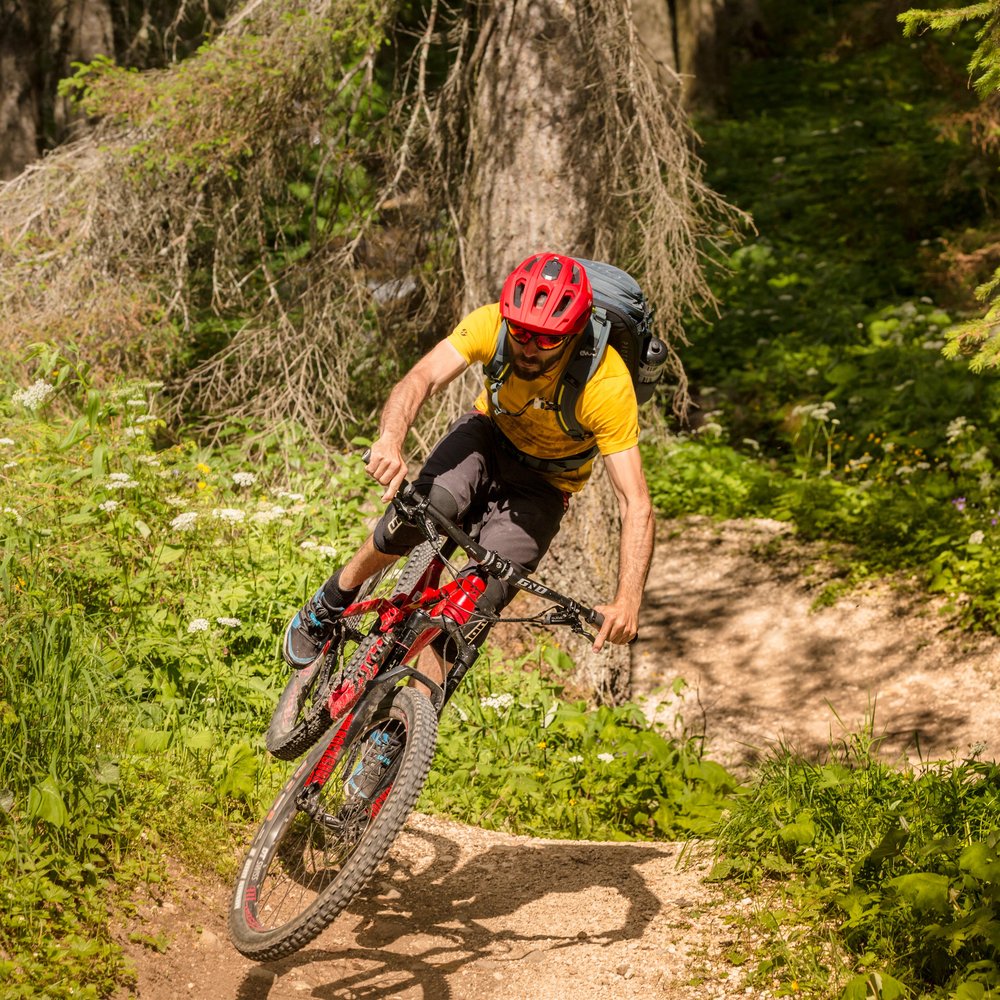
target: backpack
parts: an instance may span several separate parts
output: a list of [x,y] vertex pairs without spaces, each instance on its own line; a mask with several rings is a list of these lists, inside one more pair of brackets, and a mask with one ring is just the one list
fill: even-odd
[[[535,405],[556,411],[559,425],[569,437],[582,442],[593,436],[581,427],[576,416],[576,407],[584,387],[597,369],[609,344],[616,350],[628,368],[639,406],[651,399],[667,361],[667,346],[651,333],[652,312],[639,285],[630,274],[610,264],[574,257],[585,270],[593,290],[594,307],[592,316],[583,332],[578,336],[574,355],[565,368],[556,391],[554,402],[540,402]],[[494,408],[499,408],[498,393],[511,371],[507,348],[507,323],[501,321],[494,357],[484,367]],[[596,445],[578,455],[565,459],[546,461],[526,456],[526,465],[545,471],[564,471],[581,467],[597,453]]]

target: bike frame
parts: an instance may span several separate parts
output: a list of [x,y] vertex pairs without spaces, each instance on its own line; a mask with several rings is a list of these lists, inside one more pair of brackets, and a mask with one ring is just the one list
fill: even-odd
[[[370,613],[379,615],[368,636],[373,639],[356,674],[330,693],[328,704],[331,720],[344,716],[337,731],[309,777],[299,798],[299,806],[309,811],[308,792],[312,785],[322,785],[332,772],[343,746],[366,724],[386,696],[404,679],[424,683],[438,716],[479,654],[461,631],[473,615],[486,587],[481,577],[475,574],[439,584],[448,556],[444,555],[438,538],[441,531],[451,540],[450,549],[461,548],[488,574],[552,602],[562,610],[548,612],[543,624],[564,624],[587,636],[580,619],[599,628],[602,615],[530,578],[526,569],[483,547],[415,491],[412,485],[404,481],[393,502],[402,519],[419,526],[438,551],[411,593],[388,598],[373,598],[350,605],[343,613],[344,618]],[[441,686],[421,673],[413,663],[421,651],[444,632],[456,645],[456,656]],[[378,799],[372,808],[381,808]]]

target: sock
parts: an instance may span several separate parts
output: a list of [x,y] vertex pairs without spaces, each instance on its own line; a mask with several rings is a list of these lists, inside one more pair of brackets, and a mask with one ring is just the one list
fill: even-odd
[[318,601],[331,615],[338,613],[353,602],[360,588],[341,588],[339,581],[341,571],[339,568],[326,582],[317,594]]

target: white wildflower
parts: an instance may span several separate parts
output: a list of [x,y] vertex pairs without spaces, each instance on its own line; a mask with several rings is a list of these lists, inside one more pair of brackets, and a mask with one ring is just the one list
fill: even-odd
[[11,515],[17,524],[22,524],[23,519],[19,512],[14,508],[6,505],[3,509],[3,513]]
[[580,755],[573,755],[568,758],[568,762],[572,764],[578,764],[582,763],[584,758]]
[[108,489],[131,489],[139,486],[139,483],[126,473],[110,473],[104,486]]
[[99,509],[104,512],[109,514],[113,513],[118,509],[120,505],[118,501],[112,499],[108,499],[99,505]]
[[319,548],[319,543],[312,540],[307,539],[300,543],[300,548],[307,550],[311,550]]
[[251,517],[252,521],[259,524],[268,524],[283,517],[286,512],[284,508],[279,505],[275,505],[266,503],[262,503],[259,508]]
[[16,442],[10,438],[5,437],[0,439],[0,446],[13,446]]
[[279,499],[285,499],[294,502],[299,502],[305,499],[303,494],[286,491],[279,491],[277,495]]
[[319,545],[316,549],[317,553],[327,558],[332,559],[337,558],[337,551],[334,547],[327,545]]
[[193,633],[205,631],[209,628],[209,623],[207,619],[201,618],[197,618],[190,622],[187,629],[188,633]]
[[5,463],[2,467],[4,469],[10,469],[15,467],[19,464],[16,460]]
[[601,753],[597,755],[597,759],[604,763],[611,763],[614,759],[614,755],[610,753]]
[[144,424],[158,421],[160,418],[152,414],[144,414],[139,416],[135,420],[135,424]]
[[48,399],[55,390],[53,386],[43,380],[39,379],[26,389],[20,390],[12,395],[11,400],[14,404],[19,404],[32,411],[37,411]]
[[245,513],[243,510],[231,508],[217,508],[212,510],[212,516],[217,519],[229,523],[241,523],[245,518]]
[[159,459],[152,455],[141,454],[136,457],[139,462],[147,466],[154,467],[158,467],[162,464]]
[[175,495],[167,496],[164,502],[171,507],[179,508],[186,507],[189,503],[188,499]]
[[123,436],[125,440],[132,440],[145,435],[145,430],[140,427],[129,427],[124,429]]
[[177,531],[188,531],[193,529],[196,520],[198,516],[197,512],[192,511],[182,513],[175,517],[170,523],[170,527]]
[[480,703],[483,708],[491,708],[495,711],[499,712],[509,708],[514,703],[514,697],[509,692],[494,696],[481,698]]
[[126,406],[135,408],[144,407],[147,405],[146,401],[143,399],[128,399],[126,402]]
[[966,433],[975,429],[974,425],[970,424],[965,416],[958,416],[950,421],[946,430],[946,438],[948,443],[952,443]]
[[970,536],[968,542],[971,545],[981,545],[985,538],[985,533],[981,530],[976,530]]
[[220,625],[236,628],[241,626],[242,622],[239,618],[231,617],[217,617],[216,622]]
[[248,487],[253,486],[257,479],[256,474],[249,472],[241,471],[233,474],[232,479],[235,485],[239,487]]

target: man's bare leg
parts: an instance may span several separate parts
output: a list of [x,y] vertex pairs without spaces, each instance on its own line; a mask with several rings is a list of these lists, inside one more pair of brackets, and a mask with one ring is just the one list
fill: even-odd
[[396,555],[383,553],[376,549],[373,543],[373,536],[369,536],[355,555],[340,569],[339,584],[343,590],[352,590],[359,586],[371,576],[388,566],[396,562],[400,557]]

